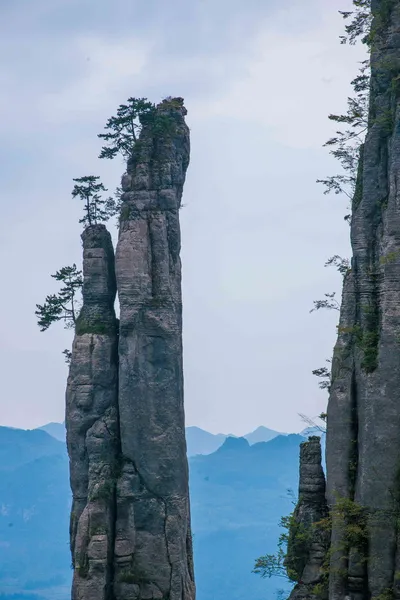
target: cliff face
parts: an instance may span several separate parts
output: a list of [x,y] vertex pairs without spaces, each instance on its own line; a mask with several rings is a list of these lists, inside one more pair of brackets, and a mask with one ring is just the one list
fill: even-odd
[[[74,600],[151,600],[194,600],[195,596],[183,400],[182,317],[179,209],[190,153],[189,131],[184,119],[186,112],[181,97],[164,101],[158,105],[154,119],[145,122],[122,180],[123,189],[119,236],[115,259],[116,284],[114,279],[114,260],[110,259],[108,289],[114,292],[108,313],[99,320],[100,277],[85,266],[88,255],[84,244],[84,305],[77,324],[67,396],[67,425],[74,503],[71,537],[73,555],[86,557],[83,572],[75,557]],[[105,472],[110,494],[93,508],[91,486],[95,487]],[[80,408],[78,391],[85,399],[91,389],[99,395],[98,409]],[[107,531],[101,539],[90,531],[91,511],[95,511]],[[118,336],[112,310],[117,285],[120,307],[120,322]],[[100,360],[94,361],[96,344],[104,350]],[[96,386],[97,373],[103,378],[104,384]],[[90,237],[90,227],[84,234],[84,240]]]
[[342,600],[347,596],[353,600],[400,598],[400,540],[399,536],[400,464],[400,409],[399,404],[400,370],[400,223],[398,182],[400,174],[400,116],[399,103],[400,45],[400,4],[391,0],[376,0],[371,3],[374,16],[371,61],[371,85],[369,127],[361,158],[351,226],[352,259],[351,270],[345,278],[338,338],[334,353],[331,392],[328,406],[326,460],[327,464],[327,495],[332,517],[330,583],[329,600]]
[[285,566],[291,576],[296,578],[298,582],[290,596],[290,600],[315,600],[319,598],[327,598],[326,587],[326,558],[329,542],[328,509],[325,496],[325,478],[322,467],[320,437],[313,436],[300,445],[300,470],[298,502],[291,520]]

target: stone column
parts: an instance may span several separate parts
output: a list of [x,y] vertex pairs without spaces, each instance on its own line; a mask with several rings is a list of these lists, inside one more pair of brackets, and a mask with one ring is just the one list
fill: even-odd
[[113,564],[116,494],[117,459],[119,450],[117,401],[118,380],[117,324],[114,311],[116,288],[114,266],[114,253],[110,235],[103,225],[95,225],[87,228],[82,234],[83,248],[83,306],[77,321],[66,395],[66,417],[67,443],[70,462],[70,477],[73,499],[70,528],[72,561],[74,570],[73,579],[72,600],[113,600]]
[[120,309],[119,361],[119,389],[118,398],[122,460],[117,492],[117,511],[115,549],[115,600],[126,600],[159,598],[165,600],[193,600],[195,596],[190,519],[183,397],[181,267],[179,212],[184,181],[189,161],[189,131],[184,119],[186,112],[181,98],[167,99],[157,106],[155,118],[144,124],[132,158],[122,179],[123,194],[118,243],[116,253],[116,272]]

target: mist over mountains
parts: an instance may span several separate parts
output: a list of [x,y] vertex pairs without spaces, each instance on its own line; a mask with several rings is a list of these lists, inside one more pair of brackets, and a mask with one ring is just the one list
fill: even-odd
[[[186,427],[187,452],[189,457],[199,454],[206,455],[216,451],[224,442],[227,437],[238,437],[231,434],[222,434],[224,433],[213,434],[205,430],[195,426]],[[268,428],[261,425],[255,430],[243,436],[251,445],[259,442],[267,442],[279,435],[288,435]],[[51,422],[38,428],[38,430],[43,430],[56,439],[60,441],[65,441],[66,437],[66,432],[64,423]]]
[[[282,588],[281,580],[263,580],[251,573],[255,558],[262,554],[274,552],[280,531],[278,525],[281,516],[289,513],[293,507],[288,490],[297,491],[299,443],[305,438],[298,434],[280,434],[266,428],[259,428],[245,437],[237,438],[223,434],[215,435],[195,427],[189,427],[187,431],[190,474],[190,483],[198,600],[241,600],[250,596],[253,600],[273,599],[277,589]],[[54,437],[62,435],[63,425],[53,423],[31,431],[0,427],[0,599],[5,600],[69,600],[71,575],[68,539],[70,496],[68,460],[65,443]],[[265,436],[269,441],[256,441]]]

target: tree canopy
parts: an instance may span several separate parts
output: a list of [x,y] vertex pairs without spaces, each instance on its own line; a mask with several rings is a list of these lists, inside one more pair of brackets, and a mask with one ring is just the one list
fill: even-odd
[[[78,270],[76,264],[64,267],[50,276],[60,283],[60,288],[57,294],[53,294],[46,296],[45,301],[43,305],[37,304],[35,313],[40,331],[45,331],[54,323],[62,321],[66,330],[74,327],[78,316],[81,305],[80,295],[83,283],[82,271]],[[67,363],[70,363],[71,353],[68,349],[63,351]]]
[[107,143],[102,148],[98,158],[114,159],[119,152],[125,159],[129,159],[132,155],[134,147],[138,140],[142,124],[155,113],[155,105],[144,98],[134,98],[132,97],[128,99],[126,104],[122,104],[118,107],[116,115],[109,118],[104,128],[108,132],[99,134],[98,137]]
[[84,216],[78,221],[86,227],[102,222],[108,221],[111,217],[115,215],[117,211],[117,204],[113,197],[103,198],[100,193],[108,191],[100,180],[99,176],[91,175],[73,179],[75,183],[72,193],[72,197],[79,197],[84,203]]

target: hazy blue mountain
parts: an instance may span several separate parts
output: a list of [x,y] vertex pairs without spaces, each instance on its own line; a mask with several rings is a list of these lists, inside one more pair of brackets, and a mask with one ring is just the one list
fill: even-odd
[[24,594],[6,594],[0,593],[0,600],[44,600],[43,597],[39,596],[36,594],[28,594],[30,593]]
[[43,456],[51,456],[66,452],[65,445],[48,434],[44,431],[36,429],[34,430],[26,430],[4,427],[0,427],[0,471],[13,469]]
[[288,434],[280,433],[263,426],[261,426],[252,432],[243,436],[251,444],[262,442],[267,442],[271,440],[279,435],[286,435]]
[[12,595],[24,591],[42,596],[42,587],[50,594],[42,597],[63,600],[69,597],[64,594],[69,588],[70,570],[70,558],[68,546],[68,536],[70,501],[70,494],[68,470],[68,461],[65,444],[56,440],[45,432],[40,430],[26,431],[0,427],[0,593]]
[[[205,455],[215,452],[224,442],[227,437],[236,437],[231,434],[214,434],[195,426],[186,427],[187,452],[189,457],[200,454]],[[254,431],[242,437],[248,440],[251,445],[259,442],[266,442],[281,434],[264,426],[260,426]],[[65,441],[66,437],[65,423],[58,423],[52,422],[37,428],[46,432],[53,437],[60,441]]]
[[[269,441],[252,445],[244,438],[228,437],[214,453],[190,457],[190,482],[198,600],[242,600],[250,597],[254,600],[274,599],[276,590],[282,587],[281,580],[263,580],[251,573],[255,559],[262,554],[274,552],[280,531],[278,525],[280,517],[292,510],[291,498],[287,494],[288,489],[297,490],[299,444],[304,438],[299,435],[280,435]],[[65,445],[41,430],[30,431],[14,430],[2,427],[0,434],[0,600],[69,600],[71,575],[68,536],[70,501],[68,462]]]
[[299,443],[305,439],[297,435],[277,436],[269,442],[251,445],[243,438],[228,438],[216,452],[208,456],[198,456],[190,459],[190,480],[198,596],[198,600],[242,600],[247,597],[256,600],[274,600],[276,590],[282,587],[281,580],[263,580],[251,573],[255,558],[262,554],[275,552],[280,531],[278,525],[281,516],[290,513],[293,507],[287,489],[297,490]]
[[66,441],[66,434],[65,423],[52,422],[38,428],[39,430],[43,430],[53,437],[60,441]]
[[226,438],[226,434],[213,434],[196,426],[186,427],[187,453],[189,457],[200,454],[205,455],[213,453],[216,450],[223,444]]

